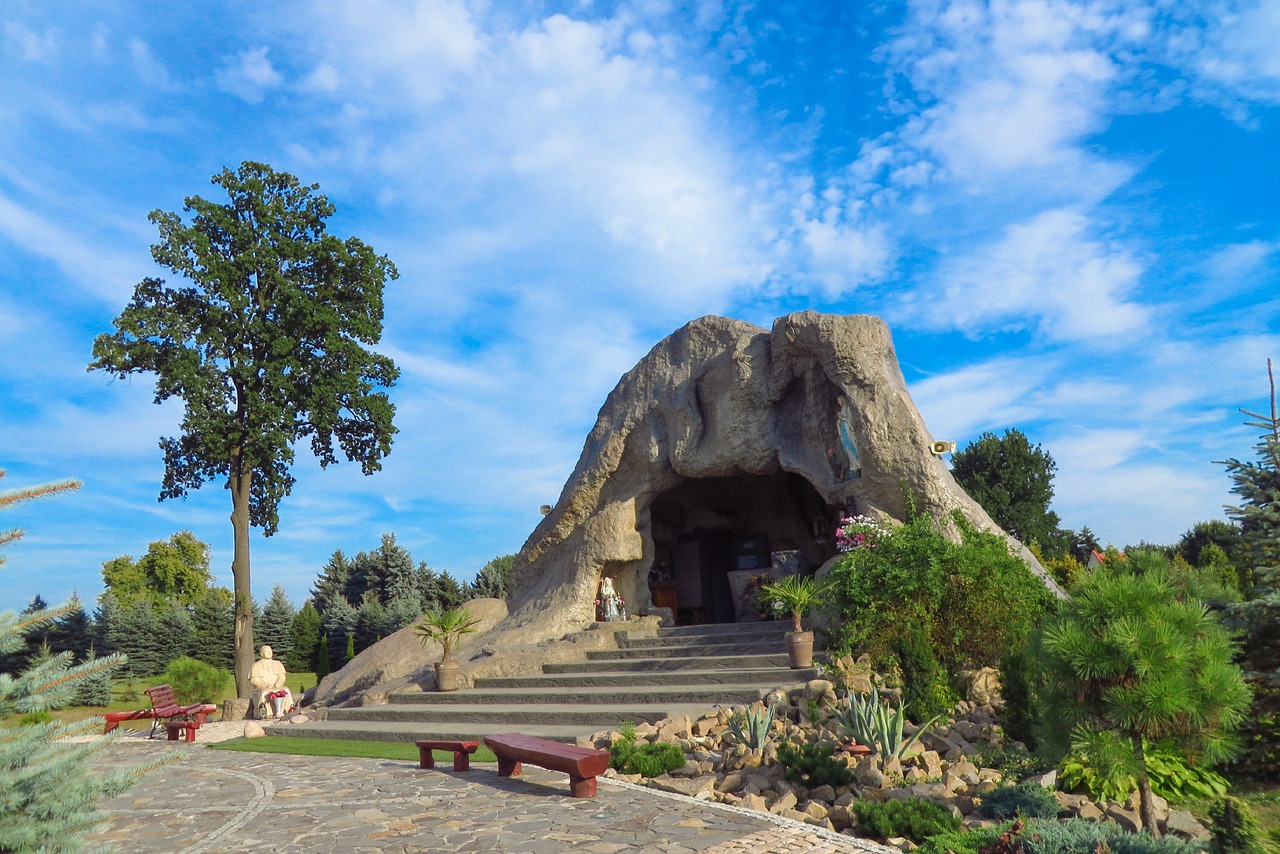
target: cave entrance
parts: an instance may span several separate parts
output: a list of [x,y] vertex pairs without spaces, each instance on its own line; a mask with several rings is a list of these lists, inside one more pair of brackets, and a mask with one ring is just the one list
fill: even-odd
[[840,510],[830,507],[806,479],[794,473],[780,472],[772,474],[687,479],[660,494],[649,506],[655,554],[649,587],[654,606],[673,608],[677,625],[745,622],[759,619],[747,592],[752,578],[766,573],[775,578],[787,573],[810,572],[834,554],[832,535]]

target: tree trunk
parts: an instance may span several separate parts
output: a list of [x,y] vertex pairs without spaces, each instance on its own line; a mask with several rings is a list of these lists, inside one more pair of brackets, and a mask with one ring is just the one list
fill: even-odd
[[234,544],[232,570],[234,586],[234,674],[237,697],[249,698],[253,690],[248,677],[255,657],[250,576],[250,520],[249,505],[252,471],[245,469],[241,453],[238,448],[233,454],[229,481],[233,500],[232,524]]
[[1155,816],[1152,790],[1146,764],[1142,738],[1141,734],[1133,733],[1132,737],[1137,763],[1137,775],[1140,800],[1140,816],[1144,829],[1154,837],[1159,838],[1160,832]]

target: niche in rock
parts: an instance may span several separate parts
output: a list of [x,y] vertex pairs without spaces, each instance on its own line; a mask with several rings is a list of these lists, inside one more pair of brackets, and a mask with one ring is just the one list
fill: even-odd
[[743,595],[751,577],[769,573],[777,552],[782,572],[810,573],[834,554],[833,532],[843,509],[829,506],[804,477],[787,471],[768,474],[685,479],[657,496],[650,506],[651,529],[654,546],[654,570],[649,581],[654,606],[674,608],[677,625],[742,622],[758,619],[754,607]]

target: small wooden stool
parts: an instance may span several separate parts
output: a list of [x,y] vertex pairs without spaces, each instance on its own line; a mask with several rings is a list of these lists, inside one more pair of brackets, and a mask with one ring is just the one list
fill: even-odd
[[173,721],[162,723],[167,732],[167,739],[170,741],[177,741],[179,737],[179,733],[185,731],[185,742],[190,743],[194,743],[196,739],[196,731],[201,724],[196,721]]
[[415,741],[415,745],[420,749],[420,767],[424,769],[431,769],[435,767],[432,750],[438,750],[452,752],[454,757],[453,764],[453,770],[457,772],[468,771],[469,767],[470,754],[475,753],[479,745],[478,741],[443,740],[426,739]]

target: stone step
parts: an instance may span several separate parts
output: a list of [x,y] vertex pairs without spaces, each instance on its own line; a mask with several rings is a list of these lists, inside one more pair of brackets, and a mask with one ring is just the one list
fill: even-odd
[[434,723],[371,721],[313,721],[301,724],[275,724],[264,727],[268,734],[275,736],[336,739],[364,741],[389,741],[410,742],[420,739],[482,740],[485,735],[518,732],[551,740],[571,743],[579,736],[592,734],[602,728],[596,728],[567,725],[524,725],[518,728],[503,724],[467,723],[454,724],[450,722]]
[[781,637],[791,630],[791,622],[787,620],[739,623],[707,624],[660,628],[656,631],[660,637],[670,637],[710,635],[732,636],[738,637],[758,634]]
[[433,706],[425,705],[392,704],[329,710],[329,722],[345,722],[446,723],[453,725],[477,723],[503,725],[517,731],[527,725],[570,725],[583,728],[584,733],[618,726],[620,722],[652,723],[673,715],[705,712],[709,708],[705,703],[691,704],[671,702],[656,704],[611,704],[583,705],[572,703],[552,703],[502,707],[461,704]]
[[722,670],[776,668],[789,671],[789,658],[785,652],[773,654],[725,655],[687,657],[654,657],[648,658],[629,655],[621,658],[607,659],[596,659],[580,662],[550,663],[542,666],[545,674],[620,672],[662,672],[682,670]]
[[722,685],[751,685],[771,688],[790,685],[818,678],[817,669],[756,668],[739,670],[675,670],[665,669],[661,671],[609,671],[593,674],[560,673],[537,676],[489,677],[475,680],[475,689],[502,688],[572,688],[576,689],[635,686]]
[[719,648],[727,646],[739,646],[745,644],[766,646],[772,649],[785,649],[785,636],[781,634],[760,632],[736,635],[720,634],[695,634],[644,636],[632,637],[625,633],[619,633],[616,638],[619,649],[640,648],[687,648],[698,649]]
[[774,643],[749,643],[740,642],[735,643],[700,646],[678,646],[672,647],[650,646],[611,650],[590,650],[585,653],[588,660],[618,660],[663,658],[678,659],[694,657],[733,657],[738,656],[780,654],[785,658],[785,649]]
[[528,705],[573,705],[702,704],[706,706],[748,704],[760,698],[776,685],[771,682],[767,687],[749,684],[689,685],[673,685],[667,684],[561,688],[527,687],[481,688],[450,692],[420,692],[391,694],[388,705],[361,708],[465,706],[489,705],[505,709],[519,708]]

